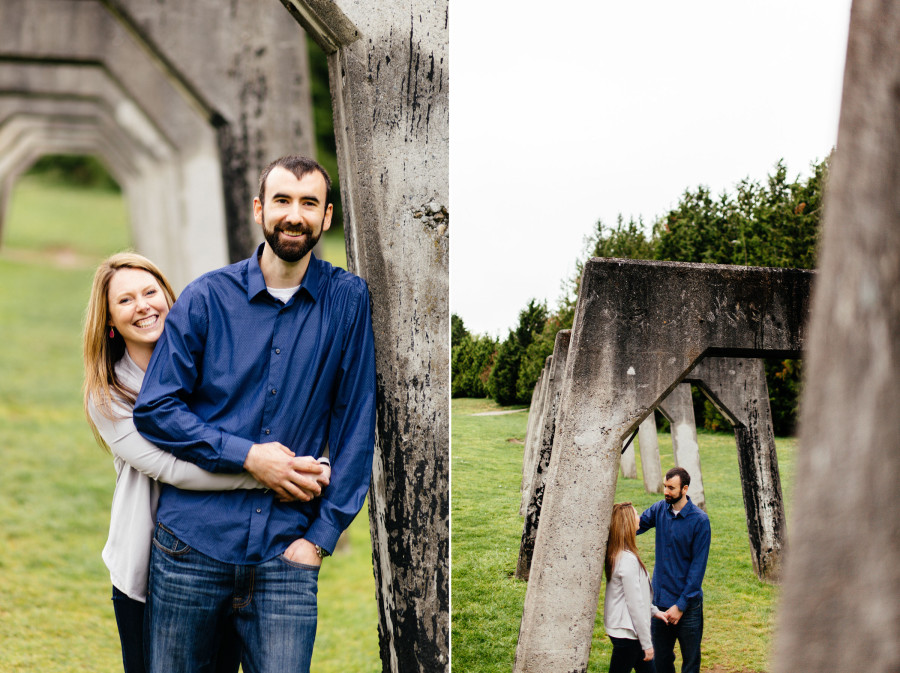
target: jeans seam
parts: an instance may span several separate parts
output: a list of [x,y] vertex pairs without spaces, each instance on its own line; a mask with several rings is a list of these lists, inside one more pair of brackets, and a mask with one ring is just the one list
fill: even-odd
[[245,608],[251,604],[253,597],[255,585],[255,579],[256,573],[255,569],[250,569],[250,581],[246,600],[241,602],[233,601],[232,606],[234,610]]

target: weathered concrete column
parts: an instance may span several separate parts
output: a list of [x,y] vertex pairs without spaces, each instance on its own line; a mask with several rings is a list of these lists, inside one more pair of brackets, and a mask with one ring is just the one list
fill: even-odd
[[761,580],[775,582],[780,579],[783,553],[786,536],[785,514],[764,363],[761,359],[706,358],[686,378],[693,380],[734,426],[741,482],[754,571]]
[[385,671],[445,672],[449,666],[449,346],[448,242],[448,0],[388,0],[367,4],[352,0],[282,0],[329,55],[329,68],[350,269],[367,279],[372,296],[376,354],[378,435],[369,510],[372,534],[382,663]]
[[[155,54],[163,72],[193,98],[215,132],[218,149],[215,165],[219,184],[224,186],[224,212],[231,262],[246,258],[262,240],[262,233],[249,214],[260,171],[271,161],[286,154],[315,155],[315,148],[306,35],[280,4],[272,0],[223,4],[217,0],[168,0],[162,10],[158,4],[139,0],[102,0],[109,12]],[[85,4],[85,0],[74,0],[77,5]]]
[[660,462],[658,439],[655,418],[655,413],[651,413],[640,425],[637,439],[641,458],[642,473],[645,490],[649,493],[663,493],[663,480]]
[[670,421],[674,461],[675,466],[682,467],[692,476],[689,494],[695,505],[706,511],[706,504],[696,427],[690,384],[682,382],[658,406],[659,411]]
[[544,413],[537,432],[537,458],[535,462],[531,482],[531,490],[526,511],[520,548],[515,575],[517,579],[528,580],[534,545],[538,530],[547,474],[551,461],[553,442],[559,411],[559,404],[571,336],[571,330],[561,330],[556,335],[553,354],[548,360],[550,367],[545,386],[547,391]]
[[546,365],[541,371],[535,385],[530,403],[523,449],[522,474],[520,486],[520,502],[519,515],[524,517],[527,507],[527,502],[531,489],[532,469],[536,428],[540,414],[542,387],[546,374]]
[[[900,521],[896,509],[900,467],[900,438],[897,421],[900,398],[900,124],[898,120],[898,83],[900,79],[900,4],[880,0],[855,0],[852,6],[837,151],[828,181],[818,276],[816,284],[803,391],[791,532],[775,646],[773,672],[817,671],[888,673],[900,671]],[[840,626],[816,615],[835,616]]]
[[634,445],[633,440],[621,454],[620,465],[620,470],[622,477],[630,479],[637,479],[637,470]]
[[519,514],[524,517],[533,489],[533,482],[535,467],[538,458],[540,442],[540,428],[543,422],[543,417],[546,404],[552,356],[547,356],[539,378],[540,389],[537,397],[533,415],[529,413],[529,427],[530,431],[527,435],[523,459],[523,472]]
[[803,339],[802,325],[806,315],[811,273],[792,269],[766,269],[709,265],[592,259],[585,266],[579,295],[550,467],[524,606],[514,671],[534,673],[552,671],[586,671],[603,572],[603,563],[622,441],[672,389],[705,353],[744,355],[799,353]]

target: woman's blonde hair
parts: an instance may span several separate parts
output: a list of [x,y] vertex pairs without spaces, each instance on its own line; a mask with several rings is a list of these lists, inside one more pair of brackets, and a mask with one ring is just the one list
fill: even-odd
[[635,510],[631,502],[614,504],[610,525],[609,535],[607,543],[605,561],[605,575],[608,583],[611,577],[616,562],[620,553],[624,550],[632,552],[646,573],[646,568],[640,558],[636,543],[637,524],[635,518]]
[[122,416],[115,411],[115,405],[134,405],[138,393],[122,383],[115,372],[115,365],[125,352],[125,341],[117,331],[110,337],[111,323],[108,296],[111,279],[121,268],[144,270],[155,277],[166,297],[169,307],[176,301],[174,291],[162,272],[153,262],[135,252],[124,252],[113,255],[101,263],[96,271],[86,312],[83,335],[83,355],[85,376],[83,387],[83,399],[85,412],[88,422],[99,445],[108,450],[109,448],[100,435],[88,409],[91,402],[101,414],[111,419]]

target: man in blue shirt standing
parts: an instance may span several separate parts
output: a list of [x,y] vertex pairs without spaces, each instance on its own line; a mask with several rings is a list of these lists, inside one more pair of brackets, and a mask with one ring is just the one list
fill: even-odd
[[[159,501],[147,611],[150,627],[150,672],[182,673],[211,670],[223,624],[232,623],[243,647],[244,672],[309,671],[317,618],[316,593],[319,567],[362,506],[370,483],[374,441],[375,369],[369,295],[364,280],[315,258],[311,249],[331,223],[330,180],[323,167],[305,157],[287,156],[265,168],[252,209],[266,239],[251,258],[201,276],[186,288],[167,316],[165,330],[154,351],[133,415],[141,434],[160,447],[213,472],[251,472],[267,489],[190,493],[165,484]],[[327,452],[331,462],[330,484],[320,489],[318,461]]]
[[656,527],[655,564],[653,575],[653,604],[661,610],[665,619],[653,619],[651,634],[655,654],[654,661],[657,673],[674,673],[674,647],[677,639],[682,653],[682,673],[699,673],[701,656],[700,647],[703,629],[702,583],[708,559],[711,535],[708,515],[692,503],[687,493],[691,476],[683,468],[675,467],[666,473],[664,483],[664,499],[644,511],[640,518],[639,534]]

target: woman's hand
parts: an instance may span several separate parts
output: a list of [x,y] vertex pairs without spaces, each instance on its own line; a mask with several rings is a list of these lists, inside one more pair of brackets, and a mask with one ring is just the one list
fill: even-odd
[[652,647],[651,648],[644,650],[644,661],[649,661],[653,660],[654,656],[654,651]]
[[[321,492],[330,484],[331,466],[327,463],[321,463],[311,456],[303,456],[301,457],[292,459],[293,471],[298,477],[302,478],[307,482],[311,481],[318,485],[318,492],[307,490],[303,492],[311,496],[306,500],[311,500],[321,495]],[[297,500],[306,501],[301,498],[293,497],[287,497],[281,494],[277,494],[277,499],[282,502],[293,502]]]
[[319,465],[324,469],[316,478],[322,489],[329,485],[330,481],[331,471],[331,467],[330,463],[321,463],[320,461]]

